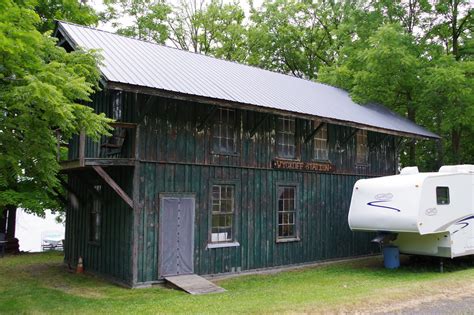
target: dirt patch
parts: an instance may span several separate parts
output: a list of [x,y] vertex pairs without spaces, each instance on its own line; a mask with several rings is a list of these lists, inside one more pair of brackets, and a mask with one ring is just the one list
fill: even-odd
[[[351,311],[352,313],[365,314],[378,314],[397,313],[407,309],[417,308],[423,304],[433,304],[440,301],[457,301],[467,297],[471,297],[474,291],[474,284],[469,283],[461,285],[457,282],[455,286],[448,285],[444,287],[440,287],[435,290],[426,288],[426,292],[423,292],[423,288],[414,292],[410,290],[412,292],[406,292],[406,298],[400,297],[400,296],[394,300],[385,302],[385,303],[368,307],[352,310]],[[385,293],[389,296],[390,296],[390,293]]]

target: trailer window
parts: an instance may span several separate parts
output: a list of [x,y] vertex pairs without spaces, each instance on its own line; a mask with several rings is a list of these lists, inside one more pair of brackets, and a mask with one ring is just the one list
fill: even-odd
[[450,203],[449,191],[449,187],[436,187],[437,204],[440,205],[446,205]]

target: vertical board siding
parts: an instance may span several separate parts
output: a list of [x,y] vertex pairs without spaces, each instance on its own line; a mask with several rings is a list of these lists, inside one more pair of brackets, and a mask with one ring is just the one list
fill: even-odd
[[[164,192],[171,193],[187,193],[191,192],[196,194],[195,249],[195,271],[199,274],[212,274],[286,265],[374,253],[378,249],[369,243],[373,234],[365,233],[352,233],[348,227],[347,218],[353,184],[364,176],[356,175],[338,175],[269,170],[254,170],[216,166],[188,166],[172,164],[143,163],[141,178],[145,186],[143,198],[145,209],[140,228],[140,241],[138,282],[158,281],[158,246],[159,194]],[[240,242],[240,247],[206,249],[210,227],[209,214],[210,178],[237,183],[236,194],[238,209],[236,209],[236,241]],[[300,241],[284,243],[277,243],[276,212],[276,191],[277,183],[298,183],[300,196],[298,212]],[[175,175],[179,174],[189,180],[183,180]]]
[[[275,131],[277,115],[254,112],[243,110],[236,110],[237,117],[236,140],[237,150],[236,154],[226,155],[212,153],[212,128],[213,116],[208,117],[213,107],[209,105],[170,99],[159,98],[150,109],[141,125],[139,152],[140,159],[146,161],[174,162],[194,164],[251,167],[256,168],[271,168],[271,162],[277,156],[275,140]],[[370,175],[394,174],[395,170],[394,136],[372,132],[368,132],[368,139],[370,148],[368,165],[356,165],[356,138],[353,134],[354,128],[345,126],[328,124],[328,133],[329,159],[339,173]],[[310,120],[296,119],[296,132],[297,158],[303,161],[313,161],[313,141],[304,142],[306,136],[312,132]],[[250,135],[255,129],[255,134]]]
[[[77,262],[79,257],[83,257],[85,271],[92,271],[111,276],[126,283],[130,283],[132,215],[132,210],[114,191],[98,178],[96,173],[83,171],[79,178],[78,174],[69,174],[69,184],[79,196],[79,205],[76,209],[72,204],[66,210],[65,256],[65,261],[74,266]],[[102,202],[101,213],[100,242],[96,244],[89,242],[89,211],[88,207],[89,189],[94,189],[90,183],[101,184],[102,188],[101,198]],[[127,193],[131,194],[131,170],[124,168],[106,168],[109,174]]]
[[[275,131],[276,115],[237,110],[237,155],[221,155],[212,153],[212,118],[208,117],[213,107],[208,105],[169,99],[157,98],[141,124],[139,149],[140,173],[140,204],[144,205],[139,222],[137,282],[142,283],[159,280],[158,266],[159,193],[194,193],[196,197],[195,240],[194,261],[196,274],[212,274],[271,267],[374,253],[379,249],[370,244],[372,233],[352,233],[348,226],[347,217],[353,186],[358,179],[381,174],[394,174],[395,168],[394,137],[369,131],[370,152],[368,165],[356,165],[356,137],[349,138],[355,129],[344,126],[328,125],[329,160],[335,165],[337,174],[277,170],[271,169],[271,162],[276,156]],[[235,234],[240,246],[236,247],[207,249],[210,227],[210,187],[215,180],[233,182],[236,186],[236,199]],[[301,240],[295,242],[277,243],[277,213],[276,196],[277,183],[286,183],[298,184],[298,229]],[[303,142],[313,128],[309,120],[296,119],[297,157],[304,161],[313,161],[313,141]]]

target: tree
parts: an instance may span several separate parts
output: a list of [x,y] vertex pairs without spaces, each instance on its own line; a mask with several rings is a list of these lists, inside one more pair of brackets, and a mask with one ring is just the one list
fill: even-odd
[[[59,207],[56,197],[60,188],[58,177],[59,166],[56,156],[57,139],[55,135],[55,130],[60,130],[64,141],[84,129],[89,136],[96,138],[107,133],[109,120],[102,114],[95,114],[90,107],[83,105],[89,101],[89,96],[98,86],[99,72],[97,66],[97,56],[94,52],[76,51],[69,54],[62,48],[56,46],[56,41],[47,34],[41,34],[36,27],[41,21],[34,9],[34,3],[28,2],[18,4],[10,0],[0,0],[0,181],[0,213],[9,210],[9,217],[13,219],[17,206],[41,215],[45,209],[55,209]],[[15,237],[10,232],[9,238]]]
[[[172,4],[165,1],[139,0],[134,1],[124,0],[107,0],[109,16],[113,18],[114,24],[118,27],[117,32],[124,35],[160,43],[168,42],[178,48],[230,60],[244,61],[246,57],[245,42],[246,36],[244,22],[245,15],[238,2],[225,4],[223,0],[199,1],[181,1],[177,4]],[[125,26],[117,22],[124,16],[132,17],[134,21],[131,25]]]
[[[164,43],[169,36],[167,24],[168,15],[171,13],[171,8],[165,1],[141,0],[105,0],[104,2],[107,6],[107,19],[113,21],[113,26],[117,28],[117,33],[127,36],[159,43]],[[119,21],[125,16],[134,20],[130,25],[121,25]]]
[[100,17],[91,6],[87,5],[87,1],[69,0],[36,0],[34,4],[34,9],[40,18],[40,22],[36,24],[37,29],[42,33],[54,29],[55,24],[54,20],[62,20],[84,25],[96,25],[99,21]]

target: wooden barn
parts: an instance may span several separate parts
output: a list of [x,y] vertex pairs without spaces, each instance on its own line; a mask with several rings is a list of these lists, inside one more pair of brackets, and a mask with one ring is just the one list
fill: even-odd
[[434,134],[378,105],[362,106],[354,103],[347,92],[333,87],[289,76],[68,23],[58,22],[56,33],[58,44],[70,51],[79,47],[99,50],[103,55],[101,91],[94,95],[90,106],[116,120],[112,136],[94,142],[83,134],[75,136],[69,143],[68,161],[62,161],[62,172],[67,175],[70,204],[66,214],[65,261],[74,266],[82,256],[85,270],[101,274],[131,287],[148,286],[170,276],[188,274],[206,275],[232,273],[370,254],[379,249],[369,243],[372,235],[350,232],[347,217],[353,185],[360,178],[394,174],[397,169],[397,149],[401,138],[438,138]]

